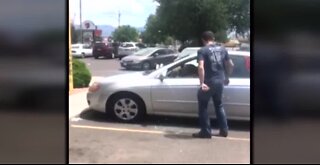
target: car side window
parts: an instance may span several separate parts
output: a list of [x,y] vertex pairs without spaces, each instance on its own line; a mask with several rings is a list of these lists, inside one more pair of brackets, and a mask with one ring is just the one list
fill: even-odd
[[237,55],[230,55],[230,57],[232,60],[234,64],[234,68],[232,73],[230,77],[233,78],[249,78],[250,76],[250,57],[241,56]]
[[169,69],[167,73],[167,77],[172,78],[197,78],[198,76],[197,60],[195,59],[193,59],[193,60],[182,63],[174,67]]
[[157,51],[153,54],[155,55],[156,54],[158,54],[158,56],[166,55],[166,50],[165,49],[161,49]]
[[91,48],[90,45],[83,45],[83,49],[90,49]]
[[174,51],[170,49],[165,50],[167,51],[167,54],[174,54]]
[[142,45],[144,44],[139,43],[135,45],[137,46],[135,47],[141,48],[139,49],[146,48],[146,46]]

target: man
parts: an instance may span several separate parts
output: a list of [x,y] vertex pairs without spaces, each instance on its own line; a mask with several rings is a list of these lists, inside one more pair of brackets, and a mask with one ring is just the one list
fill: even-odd
[[226,49],[222,47],[217,45],[214,41],[214,36],[211,31],[207,31],[202,34],[202,41],[205,46],[198,51],[198,71],[200,82],[200,88],[198,92],[198,99],[199,117],[201,129],[200,132],[193,134],[193,137],[202,138],[211,138],[211,128],[210,119],[208,115],[207,109],[209,100],[211,97],[213,100],[214,106],[220,129],[219,135],[224,137],[228,137],[228,126],[226,117],[223,106],[222,100],[222,96],[224,85],[229,85],[229,76],[232,72],[234,65],[232,61],[229,57],[228,53]]

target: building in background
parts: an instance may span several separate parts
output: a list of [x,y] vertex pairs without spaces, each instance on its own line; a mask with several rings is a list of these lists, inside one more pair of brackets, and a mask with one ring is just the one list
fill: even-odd
[[102,30],[98,28],[92,21],[88,20],[87,20],[83,22],[80,30],[82,33],[82,41],[79,42],[81,42],[88,45],[92,46],[94,42],[98,41],[102,41],[102,36],[101,38]]

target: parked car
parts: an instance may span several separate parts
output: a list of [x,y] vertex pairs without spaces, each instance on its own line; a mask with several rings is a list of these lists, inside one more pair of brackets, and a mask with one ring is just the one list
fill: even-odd
[[146,46],[141,43],[131,42],[126,42],[122,43],[119,47],[118,54],[118,58],[121,59],[126,56],[130,55],[136,52],[141,49],[146,48]]
[[79,57],[84,58],[90,56],[92,56],[92,49],[89,45],[85,44],[72,44],[71,49],[73,50],[71,50],[73,57]]
[[121,66],[127,69],[139,69],[146,70],[155,69],[157,65],[165,65],[170,63],[174,61],[174,60],[177,56],[177,54],[175,54],[173,50],[165,48],[146,48],[138,51],[131,55],[124,57],[120,62]]
[[[89,88],[87,95],[87,99],[90,109],[106,113],[108,115],[125,122],[132,122],[141,119],[147,114],[198,117],[197,92],[199,88],[199,82],[197,68],[197,53],[191,55],[169,64],[154,71],[138,72],[107,77],[99,81],[94,82]],[[230,78],[230,84],[225,86],[223,98],[226,112],[228,119],[245,120],[250,120],[250,68],[246,66],[246,61],[250,60],[250,52],[234,51],[228,51],[235,65],[234,71]],[[210,117],[215,117],[213,104],[210,100],[208,108]]]
[[250,51],[250,44],[248,43],[241,43],[240,46],[239,50],[242,51]]
[[115,58],[114,48],[113,47],[112,43],[111,43],[98,42],[94,44],[93,49],[93,55],[95,59],[97,59],[101,56],[102,56],[106,58]]

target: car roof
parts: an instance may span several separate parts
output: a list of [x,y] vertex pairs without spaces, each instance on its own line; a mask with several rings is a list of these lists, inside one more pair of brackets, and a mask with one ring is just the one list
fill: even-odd
[[[246,51],[240,51],[228,50],[228,54],[231,55],[235,55],[246,56],[250,56],[250,52]],[[193,53],[190,55],[185,57],[185,59],[190,58],[196,57],[197,55],[197,53]]]
[[185,50],[196,50],[202,48],[200,47],[188,47],[184,49],[183,48],[183,52]]
[[136,44],[138,42],[124,42],[121,44]]
[[78,44],[72,44],[72,46],[79,46],[84,45],[86,44],[82,44],[80,43]]
[[[230,55],[235,55],[246,56],[250,56],[250,52],[246,51],[232,50],[227,50]],[[202,47],[188,47],[186,48],[182,51],[187,50],[197,50],[201,48]]]
[[229,55],[235,55],[246,56],[250,56],[250,52],[248,51],[244,51],[232,50],[228,50]]

